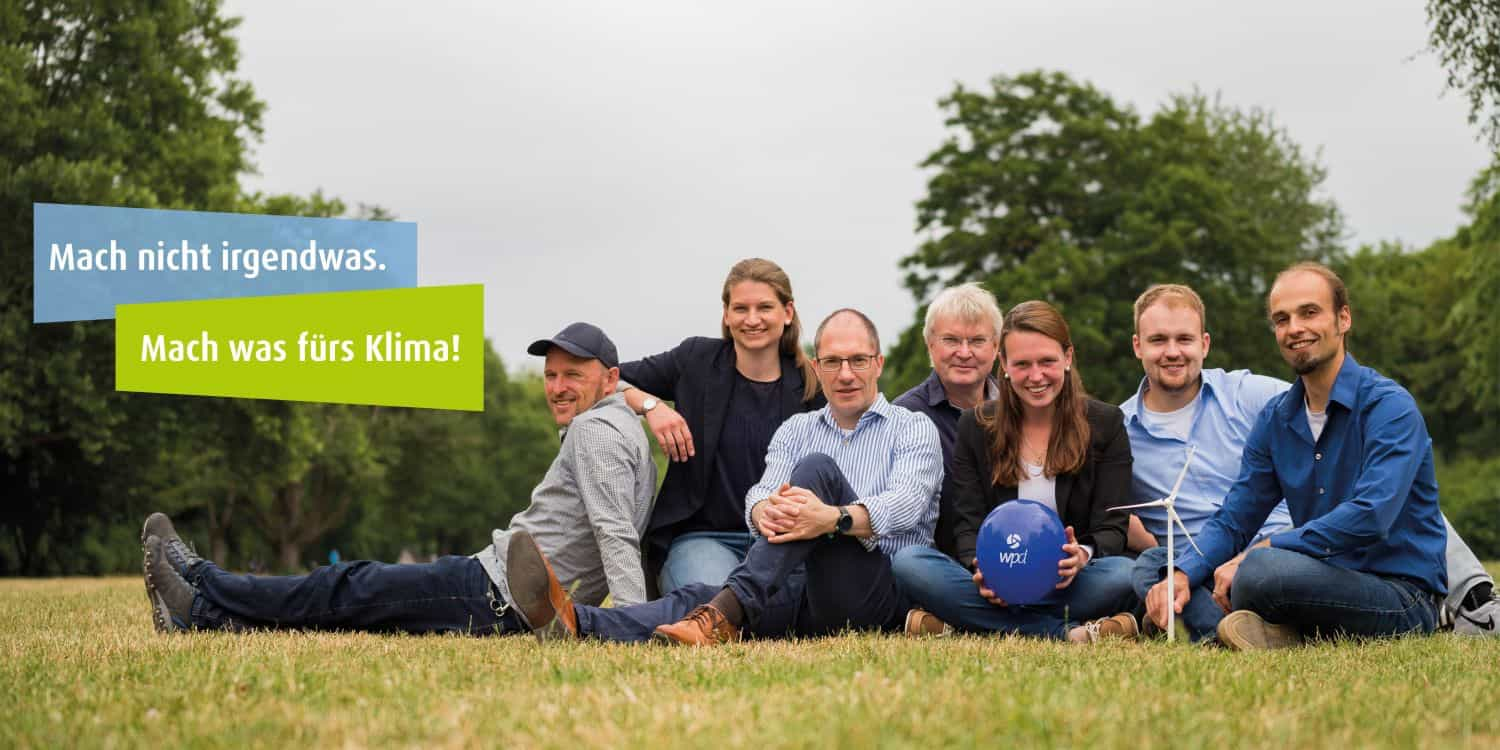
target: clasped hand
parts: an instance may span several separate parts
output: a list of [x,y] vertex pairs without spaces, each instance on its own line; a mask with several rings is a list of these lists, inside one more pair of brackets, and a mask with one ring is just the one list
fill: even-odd
[[810,490],[784,483],[777,491],[756,505],[752,511],[753,520],[762,535],[773,544],[810,539],[832,532],[835,528],[838,517],[837,509],[824,503]]

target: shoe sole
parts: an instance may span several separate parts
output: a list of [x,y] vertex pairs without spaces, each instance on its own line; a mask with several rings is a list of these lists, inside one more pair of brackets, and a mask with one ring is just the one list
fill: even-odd
[[570,602],[559,602],[554,597],[553,575],[543,555],[530,534],[524,531],[518,531],[513,534],[507,550],[507,576],[513,579],[524,576],[533,580],[539,578],[545,582],[543,594],[539,597],[529,591],[518,592],[511,586],[512,602],[539,640],[572,638],[576,635],[557,614],[562,606],[571,606]]
[[152,573],[153,558],[149,545],[143,545],[143,571],[148,601],[152,608],[152,620],[155,631],[159,633],[168,634],[181,630],[173,620],[164,598],[156,588]]
[[1232,649],[1241,651],[1286,648],[1302,644],[1301,632],[1291,626],[1269,623],[1254,613],[1247,610],[1238,610],[1225,616],[1216,631],[1220,643]]
[[667,635],[660,632],[653,631],[650,637],[649,642],[653,644],[664,646],[674,646],[685,645]]

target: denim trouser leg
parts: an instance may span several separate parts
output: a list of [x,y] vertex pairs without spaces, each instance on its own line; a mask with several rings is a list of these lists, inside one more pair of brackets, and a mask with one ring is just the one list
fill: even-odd
[[1036,637],[1061,639],[1065,637],[1066,627],[1062,613],[1050,607],[1018,606],[999,607],[982,598],[970,572],[952,558],[934,548],[926,547],[908,547],[898,552],[892,562],[893,573],[900,587],[917,603],[959,631],[977,633],[1012,633]]
[[501,604],[481,563],[470,557],[448,556],[431,563],[402,565],[358,560],[320,568],[301,576],[258,576],[229,574],[206,560],[190,572],[198,591],[192,606],[193,624],[202,628],[258,627],[362,630],[369,631],[497,633],[524,630],[514,613],[496,614]]
[[[609,608],[575,605],[580,635],[616,642],[642,642],[648,640],[656,627],[678,621],[698,606],[708,603],[723,587],[697,583],[677,588],[661,598],[637,605]],[[800,571],[782,592],[775,597],[768,617],[763,618],[755,635],[771,637],[790,634],[802,595],[803,583]]]
[[[908,601],[896,587],[888,558],[878,550],[868,550],[852,536],[781,543],[773,543],[758,537],[743,562],[724,583],[737,597],[746,615],[746,621],[753,633],[764,636],[784,632],[789,619],[795,632],[802,635],[820,635],[847,627],[858,629],[899,629]],[[842,506],[859,498],[833,460],[822,453],[812,453],[800,460],[792,472],[789,483],[810,490],[827,504]],[[791,574],[805,564],[806,584],[794,617],[785,609],[791,602],[786,593],[797,578]]]
[[[1191,641],[1197,642],[1216,637],[1217,627],[1225,613],[1212,598],[1212,590],[1205,585],[1193,589],[1189,600],[1179,617],[1188,630]],[[1149,589],[1162,580],[1162,570],[1166,564],[1166,547],[1159,546],[1147,550],[1141,554],[1134,564],[1131,575],[1133,588],[1140,601],[1144,601]]]
[[672,541],[658,581],[660,592],[668,593],[682,586],[697,583],[707,584],[716,588],[722,587],[729,575],[743,560],[754,539],[747,531],[735,532],[707,531],[682,534]]
[[575,605],[580,635],[618,642],[640,642],[648,640],[657,626],[674,622],[683,618],[697,606],[708,603],[721,587],[696,583],[677,588],[660,598],[642,604],[610,608]]
[[1259,548],[1251,550],[1237,570],[1230,594],[1233,610],[1248,609],[1272,623],[1294,625],[1307,635],[1389,636],[1413,632],[1431,633],[1436,627],[1436,598],[1411,581],[1347,569],[1285,549]]
[[1140,603],[1133,590],[1131,576],[1135,560],[1121,556],[1091,558],[1087,566],[1076,575],[1072,584],[1065,589],[1055,591],[1048,597],[1052,606],[1065,608],[1068,621],[1074,624],[1134,610]]

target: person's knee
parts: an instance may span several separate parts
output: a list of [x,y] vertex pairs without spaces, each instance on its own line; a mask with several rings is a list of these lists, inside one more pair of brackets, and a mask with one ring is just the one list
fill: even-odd
[[932,585],[932,579],[937,564],[946,556],[930,547],[911,546],[898,551],[891,559],[892,575],[900,586],[907,590],[916,590],[928,588]]
[[792,486],[808,488],[821,482],[838,470],[837,465],[832,458],[822,452],[814,452],[808,454],[799,460],[795,465],[788,481]]
[[1128,575],[1133,568],[1134,562],[1129,558],[1122,556],[1108,556],[1090,560],[1090,567],[1094,568],[1101,573],[1111,575]]
[[1144,551],[1134,562],[1131,569],[1131,578],[1133,586],[1139,596],[1145,596],[1146,591],[1162,579],[1166,563],[1166,553],[1164,548],[1156,547]]
[[1237,568],[1231,587],[1231,603],[1234,609],[1264,610],[1274,602],[1284,590],[1291,567],[1296,565],[1303,556],[1291,551],[1265,547],[1250,550]]

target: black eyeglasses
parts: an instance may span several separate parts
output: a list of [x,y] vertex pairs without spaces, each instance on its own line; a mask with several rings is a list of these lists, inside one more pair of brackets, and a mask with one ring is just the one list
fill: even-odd
[[863,371],[869,369],[875,360],[876,355],[865,355],[861,354],[848,357],[822,357],[817,359],[817,363],[820,370],[831,373],[840,371],[846,361],[853,371]]

